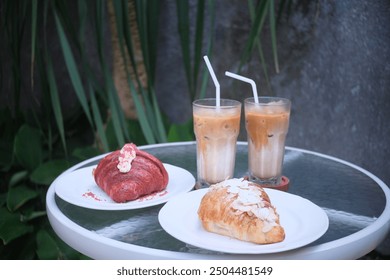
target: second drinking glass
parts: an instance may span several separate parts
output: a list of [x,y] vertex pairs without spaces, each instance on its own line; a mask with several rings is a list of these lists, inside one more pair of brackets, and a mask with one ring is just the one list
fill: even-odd
[[258,102],[254,102],[254,98],[247,98],[245,101],[245,110],[246,128],[248,136],[248,159],[250,179],[255,181],[260,184],[278,186],[281,182],[283,161],[284,157],[285,141],[289,126],[289,122],[291,103],[289,99],[274,97],[259,97]]

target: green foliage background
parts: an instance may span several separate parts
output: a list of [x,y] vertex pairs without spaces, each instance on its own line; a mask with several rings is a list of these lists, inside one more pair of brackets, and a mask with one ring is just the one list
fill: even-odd
[[[130,73],[138,73],[135,57],[134,40],[130,31],[127,0],[113,0],[116,27],[125,65],[127,80],[135,105],[138,119],[128,119],[124,116],[114,84],[110,62],[105,55],[104,26],[106,26],[107,1],[25,0],[2,0],[0,4],[0,39],[4,48],[3,53],[11,63],[0,65],[0,95],[7,95],[7,105],[0,104],[0,240],[0,259],[82,259],[87,258],[63,243],[52,230],[45,213],[45,196],[49,185],[64,170],[85,159],[115,149],[130,141],[139,145],[192,139],[192,121],[182,125],[172,123],[161,113],[154,89],[156,65],[158,21],[160,1],[133,0],[144,64],[147,74],[147,83],[144,87],[138,75],[131,77]],[[213,26],[215,19],[215,1],[197,0],[194,38],[190,38],[190,9],[188,1],[176,0],[178,33],[182,49],[183,63],[191,99],[200,98],[204,95],[209,76],[207,72],[201,72],[202,55],[206,54],[212,58],[213,34],[207,37],[203,31],[206,24]],[[246,46],[242,54],[241,67],[256,53],[264,63],[260,38],[265,22],[270,26],[275,65],[277,70],[275,4],[273,0],[247,1],[252,23]],[[61,96],[68,94],[60,86],[59,80],[64,79],[55,72],[56,67],[65,68],[77,99],[77,106],[66,112],[62,110]],[[85,34],[88,21],[94,26],[93,42],[98,58],[99,77],[90,61],[90,50],[86,48]],[[30,74],[27,90],[36,106],[26,110],[21,104],[23,76]],[[60,45],[65,65],[59,65],[58,59],[51,53],[50,46],[54,41]],[[48,37],[45,31],[51,23],[57,36]],[[33,91],[39,89],[41,99],[38,103],[33,98]],[[22,65],[22,58],[28,55],[30,65]],[[210,15],[210,21],[206,23],[206,12]],[[207,49],[201,48],[206,41]],[[285,1],[279,1],[282,7]],[[263,73],[267,75],[266,66]]]

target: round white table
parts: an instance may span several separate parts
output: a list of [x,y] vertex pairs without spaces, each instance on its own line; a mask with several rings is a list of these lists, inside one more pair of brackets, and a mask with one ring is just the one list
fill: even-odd
[[[141,209],[116,211],[94,210],[73,205],[57,197],[53,184],[47,191],[47,211],[49,220],[54,230],[61,239],[78,251],[94,259],[302,259],[357,259],[372,251],[388,236],[390,228],[390,190],[381,180],[369,172],[355,165],[336,158],[305,150],[288,147],[286,149],[283,172],[291,180],[288,192],[308,199],[323,209],[329,217],[329,227],[325,234],[317,240],[303,247],[287,251],[267,254],[228,254],[201,249],[184,243],[172,237],[162,229],[158,221],[158,214],[163,204]],[[179,142],[138,147],[156,156],[163,162],[184,168],[196,176],[196,142]],[[235,177],[244,177],[247,172],[247,142],[238,142],[235,172]],[[101,155],[82,162],[65,171],[61,177],[83,167],[94,165],[105,155]]]

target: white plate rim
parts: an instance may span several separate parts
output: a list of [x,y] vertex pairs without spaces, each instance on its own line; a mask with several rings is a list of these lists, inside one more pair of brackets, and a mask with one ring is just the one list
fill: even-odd
[[[158,215],[158,219],[162,228],[169,234],[175,238],[187,244],[208,250],[225,253],[236,254],[266,254],[283,252],[303,247],[313,242],[321,237],[328,230],[329,224],[329,219],[326,213],[322,208],[305,198],[289,193],[271,189],[265,189],[275,207],[280,215],[280,219],[281,225],[285,228],[286,236],[285,240],[278,243],[261,245],[243,241],[220,235],[206,231],[202,226],[197,214],[197,210],[201,199],[209,189],[201,189],[179,195],[167,202],[160,210]],[[313,217],[310,222],[315,221],[316,226],[314,231],[303,239],[298,240],[294,240],[294,230],[290,229],[299,225],[289,225],[290,222],[286,222],[287,214],[286,210],[294,211],[294,206],[298,204],[303,204],[311,209],[305,213],[301,213],[297,218],[297,212],[289,215],[299,219],[305,218],[309,212]],[[179,226],[171,221],[181,219],[185,222]],[[282,199],[287,199],[288,203],[281,205],[280,203]],[[170,211],[175,208],[175,212]],[[177,217],[181,215],[185,217]]]
[[[169,180],[166,189],[160,192],[145,196],[136,200],[123,203],[114,202],[104,191],[97,186],[92,175],[92,171],[97,165],[93,165],[77,169],[71,172],[60,175],[53,183],[56,195],[70,204],[85,208],[97,210],[128,210],[145,208],[165,203],[177,195],[188,192],[194,188],[195,182],[195,178],[190,172],[183,168],[167,163],[162,163],[168,172]],[[88,186],[81,186],[78,190],[76,185],[70,186],[70,191],[68,188],[69,181],[72,182],[78,179],[80,179],[82,185],[88,183]],[[91,192],[92,196],[88,196],[89,192]],[[84,178],[80,178],[80,176],[87,176]]]

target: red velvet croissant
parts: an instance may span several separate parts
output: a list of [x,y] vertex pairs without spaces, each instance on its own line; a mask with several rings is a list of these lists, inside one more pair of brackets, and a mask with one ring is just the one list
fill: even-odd
[[164,190],[168,183],[168,174],[165,168],[159,159],[148,153],[138,149],[135,144],[127,144],[120,150],[115,151],[109,154],[100,161],[94,171],[94,175],[95,181],[99,187],[105,191],[115,202],[125,202],[135,200],[142,196]]

